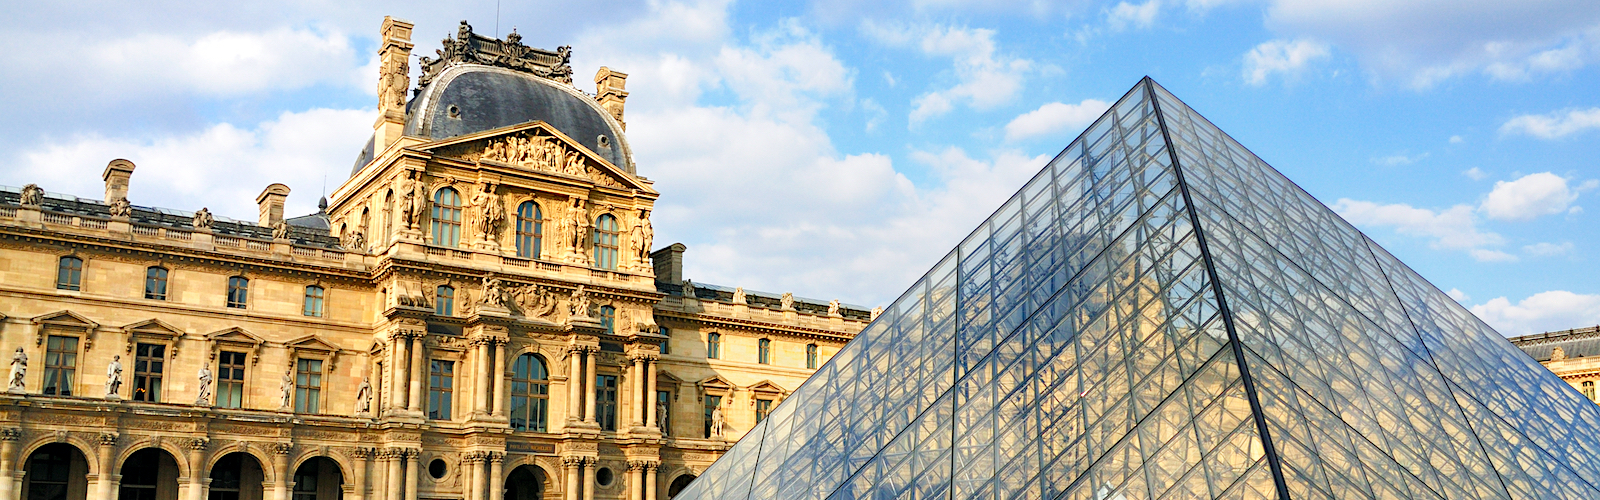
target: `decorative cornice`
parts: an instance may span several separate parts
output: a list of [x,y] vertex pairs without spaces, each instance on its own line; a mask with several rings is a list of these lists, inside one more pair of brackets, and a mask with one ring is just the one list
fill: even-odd
[[510,69],[535,75],[571,85],[573,72],[570,66],[571,46],[561,46],[554,52],[522,45],[520,35],[514,31],[503,40],[491,38],[474,33],[467,21],[462,20],[454,37],[447,37],[441,42],[442,48],[436,51],[438,58],[420,57],[418,62],[423,71],[416,88],[420,91],[447,68],[459,64],[479,64]]

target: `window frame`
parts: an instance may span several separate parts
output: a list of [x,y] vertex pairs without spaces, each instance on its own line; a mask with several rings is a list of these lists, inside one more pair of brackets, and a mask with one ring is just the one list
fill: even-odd
[[721,334],[716,332],[709,332],[707,335],[707,344],[706,355],[707,359],[721,359]]
[[1580,384],[1580,391],[1585,397],[1591,401],[1596,401],[1597,394],[1596,393],[1596,383],[1593,381],[1582,381]]
[[592,243],[592,254],[594,267],[608,270],[618,270],[618,259],[620,251],[620,225],[616,216],[605,212],[597,217],[594,224]]
[[[327,376],[327,360],[319,357],[295,357],[294,376],[293,412],[299,414],[321,414],[323,394]],[[311,363],[316,363],[316,371],[308,371],[303,368]],[[301,375],[305,376],[304,382]]]
[[[43,365],[43,377],[41,382],[40,393],[44,395],[61,396],[74,396],[77,379],[76,371],[82,356],[82,337],[74,335],[63,335],[52,333],[46,333],[45,358]],[[63,356],[70,356],[71,364],[51,363],[52,354],[57,354],[59,359]],[[70,348],[56,348],[56,339],[70,340],[72,344]]]
[[819,346],[814,343],[806,345],[806,368],[813,370],[817,369],[819,364]]
[[[150,300],[168,300],[169,295],[170,274],[170,270],[161,266],[148,266],[145,279],[144,298]],[[159,285],[159,290],[152,289]]]
[[[603,431],[614,432],[618,430],[620,422],[620,375],[616,374],[599,373],[594,376],[595,390],[594,389],[596,421]],[[606,385],[608,381],[610,385]]]
[[453,420],[455,361],[446,359],[430,359],[429,362],[426,418],[430,420]]
[[516,213],[516,218],[514,226],[514,244],[517,257],[533,259],[540,259],[542,251],[543,227],[542,207],[534,201],[530,200],[519,204]]
[[[162,383],[166,366],[166,357],[170,346],[164,343],[139,342],[135,344],[132,372],[133,373],[130,400],[146,402],[161,402]],[[155,365],[154,370],[149,367]],[[153,355],[150,351],[156,351]]]
[[437,286],[435,292],[435,315],[449,317],[454,315],[454,306],[455,290],[453,286],[447,284]]
[[247,309],[249,301],[249,288],[250,278],[243,276],[229,276],[227,286],[227,294],[225,300],[226,307],[240,309]]
[[755,416],[755,423],[759,425],[763,421],[769,416],[774,406],[774,400],[771,399],[758,398],[754,400]]
[[[703,438],[709,439],[713,437],[713,411],[719,408],[722,404],[724,395],[716,394],[708,394],[704,396],[702,407],[704,424]],[[726,427],[726,414],[724,414],[725,424]]]
[[[549,397],[550,377],[549,366],[541,356],[535,353],[529,352],[519,355],[513,363],[512,377],[509,381],[508,422],[513,431],[549,433]],[[519,398],[523,400],[526,415],[522,417],[522,428],[518,428],[518,403]],[[537,367],[540,373],[534,373],[533,367]],[[523,389],[518,390],[519,384]],[[529,369],[523,370],[525,365]],[[537,374],[541,378],[534,378]]]
[[430,231],[433,245],[447,247],[459,247],[462,227],[462,218],[463,204],[460,192],[451,187],[444,186],[434,192],[430,223]]
[[[214,407],[237,409],[245,408],[245,398],[248,376],[249,354],[242,351],[219,350],[214,371],[215,384],[214,395],[212,403]],[[228,404],[224,402],[224,394],[237,396],[237,404]],[[237,358],[238,364],[228,362],[228,358]],[[232,373],[238,373],[237,379],[232,377]],[[225,387],[230,388],[228,392],[224,392]]]
[[[302,311],[303,316],[320,318],[325,317],[325,306],[327,289],[319,285],[306,285]],[[315,289],[316,295],[312,294]],[[313,303],[315,306],[313,310]]]
[[598,308],[599,322],[603,328],[606,334],[615,335],[616,311],[615,307],[610,305],[603,305]]
[[758,353],[757,360],[758,364],[769,365],[771,364],[771,340],[767,338],[762,338],[758,340]]
[[[56,287],[57,290],[81,291],[82,287],[82,275],[84,268],[85,261],[83,259],[73,255],[61,256],[58,260]],[[68,266],[69,263],[75,263],[73,267]]]

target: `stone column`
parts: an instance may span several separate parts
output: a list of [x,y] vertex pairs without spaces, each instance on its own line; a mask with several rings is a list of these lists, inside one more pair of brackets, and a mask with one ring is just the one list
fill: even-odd
[[[411,357],[410,370],[410,392],[408,400],[408,410],[414,414],[420,414],[423,410],[422,406],[423,396],[423,381],[428,369],[425,357],[425,349],[423,345],[423,338],[420,334],[412,337],[413,344],[410,351]],[[415,474],[408,471],[408,476]],[[408,487],[409,490],[415,487]]]
[[490,371],[492,370],[489,353],[491,349],[489,338],[479,338],[473,345],[476,355],[476,364],[474,372],[474,387],[475,395],[474,413],[483,414],[488,413]]
[[401,500],[404,492],[403,450],[395,448],[387,449],[385,453],[388,464],[387,481],[386,500]]
[[405,500],[417,500],[418,496],[419,464],[420,449],[406,449],[405,454],[406,466],[404,483]]
[[112,500],[115,494],[112,482],[113,473],[112,468],[113,451],[118,438],[116,434],[100,434],[97,450],[97,466],[99,472],[96,487],[96,500]]
[[582,367],[582,361],[583,351],[581,346],[568,346],[570,364],[567,385],[568,389],[567,422],[576,422],[581,419],[581,393],[580,389],[583,378]]
[[633,357],[634,364],[630,377],[636,402],[632,405],[632,426],[639,427],[645,424],[645,408],[648,400],[645,396],[645,368],[646,358],[641,352]]
[[484,496],[484,478],[481,452],[467,452],[462,455],[462,462],[464,484],[462,489],[466,500],[482,500]]
[[488,457],[489,463],[488,500],[504,500],[504,480],[503,461],[506,455],[502,452],[489,452]]
[[644,466],[643,462],[637,461],[630,461],[628,464],[628,476],[626,485],[628,492],[628,498],[631,500],[642,500],[643,472]]
[[583,478],[583,493],[582,500],[594,500],[595,498],[597,461],[597,457],[585,457],[583,464],[584,477]]
[[353,495],[346,500],[365,500],[367,496],[367,490],[368,460],[371,453],[371,449],[363,447],[358,447],[353,450],[352,454],[355,459],[353,466],[352,475]]
[[[492,415],[498,417],[504,417],[508,397],[506,392],[505,365],[507,361],[505,354],[505,339],[497,339],[494,345],[493,361],[492,365],[493,369]],[[501,500],[497,497],[490,500]]]
[[646,427],[660,432],[658,417],[656,396],[658,379],[657,374],[656,361],[653,357],[647,360],[646,369],[646,388],[645,392],[646,400]]
[[406,399],[409,377],[407,367],[409,360],[407,349],[408,340],[404,333],[397,332],[391,336],[391,345],[389,353],[390,362],[389,407],[395,410],[403,410],[406,406]]
[[273,466],[275,471],[274,482],[274,498],[278,500],[289,500],[292,475],[293,471],[289,470],[289,455],[292,450],[292,445],[287,443],[280,443],[273,446]]
[[580,477],[580,467],[583,462],[582,457],[563,457],[562,461],[565,469],[566,479],[566,483],[565,500],[579,500]]
[[20,437],[20,429],[7,428],[0,431],[0,500],[17,500],[15,477],[14,472],[18,470],[16,454],[17,442]]
[[[597,353],[590,349],[585,349],[585,362],[586,370],[585,377],[583,381],[586,387],[584,422],[591,425],[596,424],[597,375],[596,366]],[[592,478],[585,480],[592,482]]]
[[197,438],[189,442],[188,460],[190,474],[189,476],[187,498],[191,500],[204,500],[203,491],[203,479],[208,477],[204,461],[204,453],[208,444],[206,440]]
[[646,464],[645,479],[645,500],[657,500],[657,479],[659,464],[651,462]]

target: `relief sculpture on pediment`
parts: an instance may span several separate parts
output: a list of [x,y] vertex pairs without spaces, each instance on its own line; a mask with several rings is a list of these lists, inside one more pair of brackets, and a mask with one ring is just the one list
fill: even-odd
[[587,177],[582,153],[563,144],[552,137],[517,134],[490,141],[476,157],[480,160],[494,161],[525,169],[574,176]]

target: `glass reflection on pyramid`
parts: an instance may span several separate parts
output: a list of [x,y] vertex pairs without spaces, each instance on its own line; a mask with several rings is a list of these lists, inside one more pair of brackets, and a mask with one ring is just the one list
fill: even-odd
[[1210,498],[1377,499],[1600,499],[1600,409],[1149,78],[1145,78],[676,499],[1030,499],[1121,500]]

